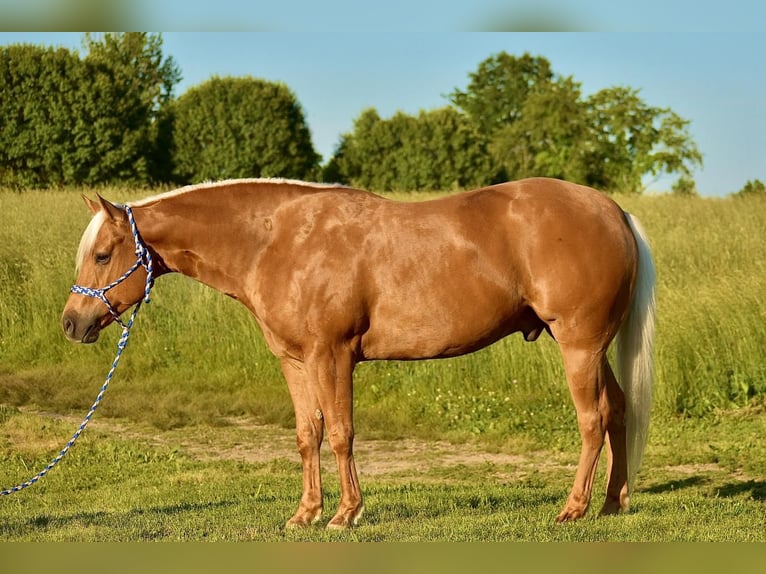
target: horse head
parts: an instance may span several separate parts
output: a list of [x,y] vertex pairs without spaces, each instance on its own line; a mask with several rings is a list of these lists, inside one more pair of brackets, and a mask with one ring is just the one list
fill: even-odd
[[119,318],[122,313],[147,296],[151,281],[151,257],[139,239],[129,208],[111,203],[99,196],[96,202],[83,196],[86,204],[93,214],[93,218],[83,234],[77,254],[77,281],[66,303],[62,316],[62,327],[68,339],[75,342],[92,343],[98,340],[101,330],[115,320],[122,324]]

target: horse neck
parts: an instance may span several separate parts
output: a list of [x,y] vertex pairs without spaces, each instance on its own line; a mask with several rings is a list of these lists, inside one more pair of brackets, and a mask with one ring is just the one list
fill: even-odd
[[237,298],[244,296],[244,282],[267,239],[270,218],[278,207],[301,191],[291,186],[283,185],[273,189],[242,189],[245,183],[227,188],[194,190],[179,194],[169,194],[145,205],[139,204],[133,207],[137,225],[145,242],[157,255],[161,263],[160,273],[178,272]]

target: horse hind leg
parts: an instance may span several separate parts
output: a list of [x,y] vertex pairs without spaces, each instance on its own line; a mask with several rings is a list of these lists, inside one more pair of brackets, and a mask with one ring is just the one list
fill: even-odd
[[602,408],[607,416],[608,467],[607,473],[608,479],[606,498],[599,515],[617,514],[621,511],[628,511],[629,505],[627,448],[625,416],[625,396],[616,379],[606,357],[602,359],[601,372],[606,383],[606,387],[602,395],[608,403]]
[[[610,418],[610,408],[607,392],[607,382],[605,349],[598,350],[562,344],[561,348],[570,392],[576,409],[578,425],[582,443],[580,456],[573,486],[563,510],[559,514],[555,520],[560,523],[575,520],[584,516],[588,509],[591,499],[593,483],[601,450],[605,440]],[[618,467],[623,464],[619,456],[614,458],[618,465],[614,467],[619,475]],[[618,441],[619,429],[614,425],[615,437]]]

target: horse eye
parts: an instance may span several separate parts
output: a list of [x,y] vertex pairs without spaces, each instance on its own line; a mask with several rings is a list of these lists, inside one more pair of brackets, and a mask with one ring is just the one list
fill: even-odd
[[100,253],[95,255],[95,260],[97,264],[102,265],[108,263],[111,257],[111,254],[107,253]]

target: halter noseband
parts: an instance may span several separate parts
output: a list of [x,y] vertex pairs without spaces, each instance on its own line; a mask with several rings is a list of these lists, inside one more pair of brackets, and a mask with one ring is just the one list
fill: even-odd
[[76,284],[71,287],[71,293],[97,298],[103,302],[117,323],[126,329],[132,320],[127,324],[122,321],[119,315],[107,298],[106,292],[123,282],[140,267],[144,268],[147,274],[145,286],[145,294],[143,300],[139,301],[133,313],[134,318],[142,302],[150,303],[150,291],[153,285],[153,263],[151,254],[140,238],[131,208],[126,205],[122,207],[126,213],[135,244],[136,261],[129,270],[113,282],[103,288],[93,288],[81,286]]

